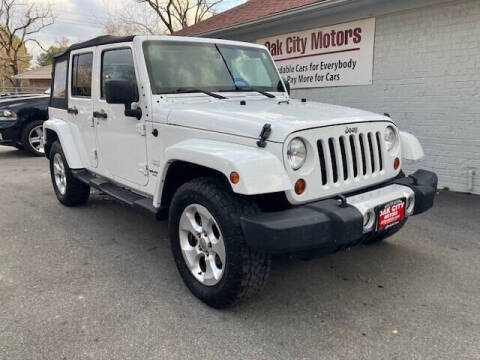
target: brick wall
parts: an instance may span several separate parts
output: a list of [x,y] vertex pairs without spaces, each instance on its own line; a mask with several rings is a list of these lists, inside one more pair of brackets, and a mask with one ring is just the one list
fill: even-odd
[[292,91],[292,97],[303,97],[324,102],[356,107],[381,113],[388,111],[401,129],[415,134],[422,143],[426,156],[419,162],[407,163],[406,168],[410,171],[419,168],[431,169],[439,175],[439,186],[462,192],[467,191],[467,181],[466,168],[476,168],[473,193],[480,194],[480,0],[458,1],[388,14],[376,17],[376,29],[373,86],[342,87]]

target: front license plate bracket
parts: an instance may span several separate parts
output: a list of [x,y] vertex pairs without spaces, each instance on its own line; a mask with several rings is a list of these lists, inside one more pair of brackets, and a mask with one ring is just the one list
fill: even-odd
[[378,232],[388,230],[388,229],[404,220],[405,216],[405,212],[406,198],[401,198],[389,202],[379,206],[375,208],[376,216],[376,231]]

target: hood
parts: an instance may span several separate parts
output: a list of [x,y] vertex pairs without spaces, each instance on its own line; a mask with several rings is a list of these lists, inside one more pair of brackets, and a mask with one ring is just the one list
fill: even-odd
[[174,125],[183,126],[247,137],[258,138],[264,124],[270,123],[272,131],[268,141],[284,142],[288,135],[295,131],[332,125],[371,121],[392,121],[388,117],[365,111],[351,108],[309,101],[290,100],[289,103],[279,101],[279,99],[255,98],[244,97],[245,105],[241,104],[237,99],[179,102],[169,103],[167,123]]
[[48,105],[49,101],[49,95],[30,95],[28,96],[25,95],[21,96],[16,96],[0,97],[0,108],[7,108],[12,110],[17,111],[24,108],[35,107],[41,109],[46,109]]

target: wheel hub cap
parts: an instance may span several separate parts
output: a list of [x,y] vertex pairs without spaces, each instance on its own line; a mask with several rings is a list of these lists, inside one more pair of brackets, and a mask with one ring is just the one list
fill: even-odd
[[43,138],[43,127],[42,125],[34,127],[30,130],[28,138],[29,143],[32,148],[36,151],[40,153],[44,153]]
[[53,163],[53,172],[56,186],[59,192],[63,195],[65,195],[66,189],[66,180],[65,169],[61,155],[57,152],[54,156]]
[[209,241],[207,237],[206,236],[202,234],[199,241],[199,245],[200,249],[204,252],[208,252],[209,245]]
[[218,283],[221,279],[224,273],[226,254],[224,240],[219,227],[214,217],[204,206],[197,204],[191,204],[185,208],[180,218],[179,227],[179,238],[181,251],[186,264],[194,277],[202,284],[208,286],[212,286]]

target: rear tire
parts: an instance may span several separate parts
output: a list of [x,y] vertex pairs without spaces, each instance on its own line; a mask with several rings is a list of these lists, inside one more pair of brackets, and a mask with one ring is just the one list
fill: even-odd
[[408,219],[404,219],[404,220],[388,229],[380,233],[371,235],[370,237],[363,241],[363,244],[368,245],[370,245],[378,243],[392,236],[398,232],[404,226]]
[[36,120],[38,121],[33,121],[27,124],[24,128],[22,132],[21,138],[21,142],[25,150],[26,150],[35,156],[44,156],[43,141],[43,120]]
[[[225,182],[220,177],[207,177],[195,179],[183,185],[176,191],[171,203],[169,213],[169,231],[173,255],[178,269],[186,285],[195,296],[210,306],[217,308],[225,308],[249,297],[262,289],[269,275],[271,257],[267,254],[255,251],[247,246],[240,223],[241,216],[250,215],[258,213],[259,209],[255,201],[247,197],[234,194]],[[220,239],[223,245],[223,263],[222,256],[216,257]],[[217,277],[208,275],[217,273]],[[209,267],[204,265],[209,260]],[[201,235],[205,228],[205,235]],[[218,229],[212,229],[218,225]],[[194,265],[198,260],[198,266]]]
[[59,142],[55,141],[51,147],[49,158],[50,160],[50,169],[52,184],[58,200],[65,206],[74,206],[81,205],[87,202],[90,192],[90,186],[87,185],[74,177],[70,168],[69,167],[64,155],[62,148]]

